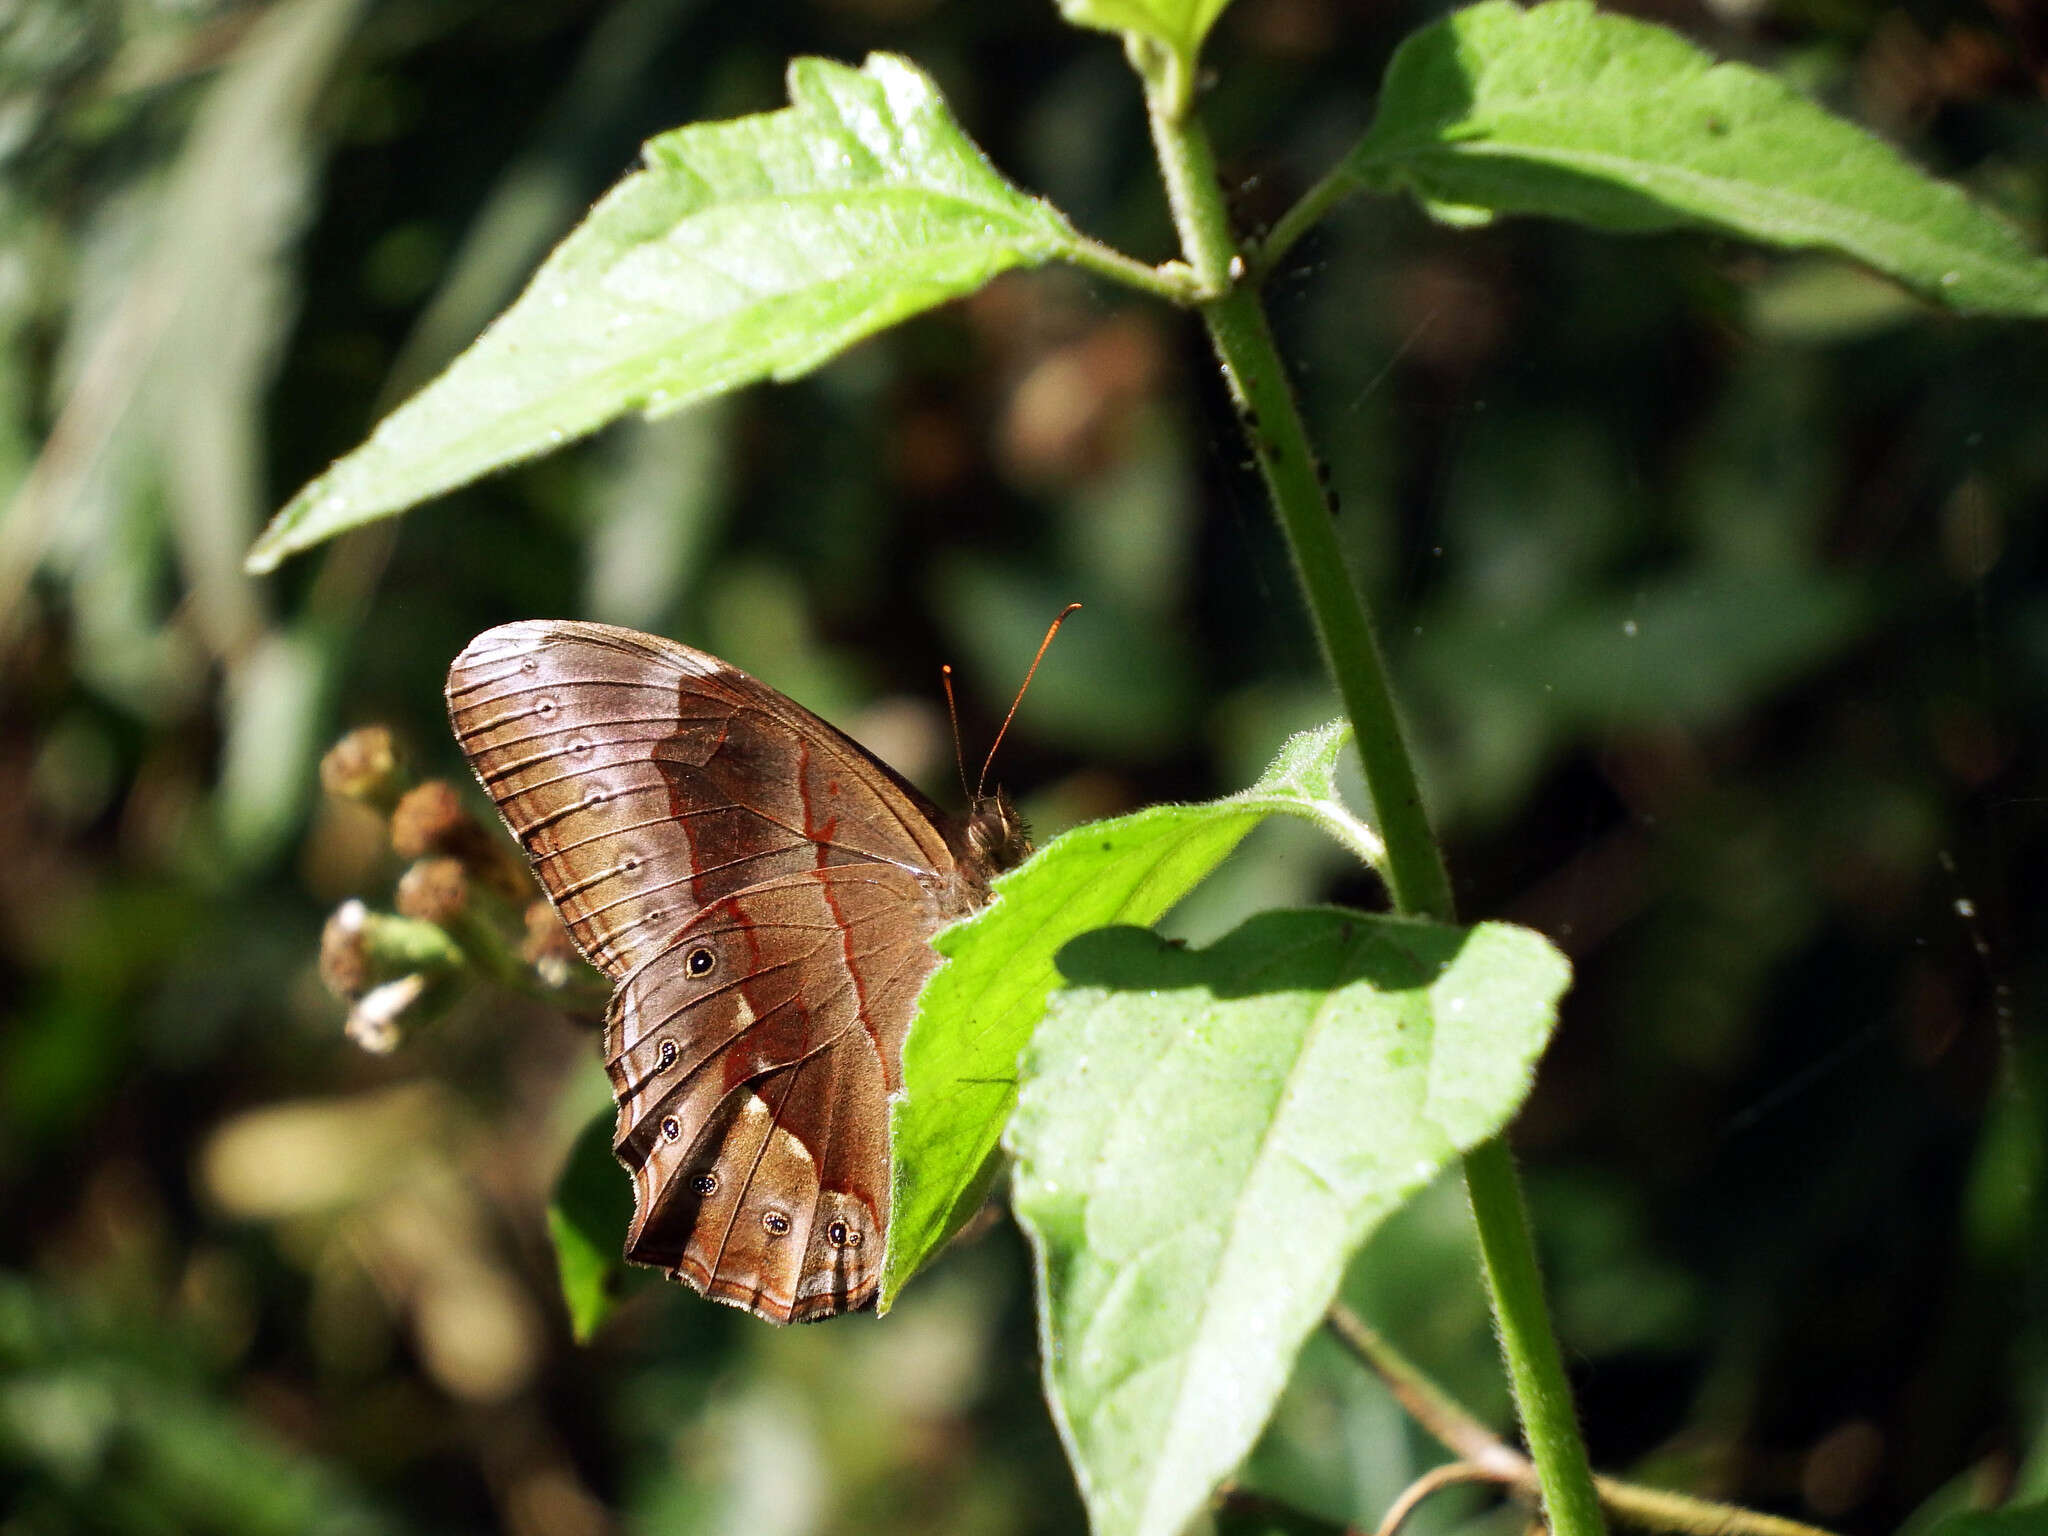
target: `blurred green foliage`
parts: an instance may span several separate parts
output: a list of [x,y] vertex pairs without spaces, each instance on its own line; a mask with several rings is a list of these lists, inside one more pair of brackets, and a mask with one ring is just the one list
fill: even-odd
[[[572,1343],[542,1225],[545,1194],[603,1089],[583,1034],[523,1002],[483,997],[391,1059],[356,1053],[313,974],[321,917],[346,895],[382,901],[395,870],[372,816],[315,801],[315,757],[348,724],[391,720],[428,771],[458,771],[438,698],[447,659],[490,622],[563,614],[658,628],[732,658],[942,787],[950,773],[934,668],[959,663],[970,743],[985,742],[1045,619],[1082,599],[999,765],[1042,827],[1249,783],[1287,732],[1333,714],[1281,551],[1191,327],[1064,273],[1014,275],[793,385],[599,437],[249,582],[236,563],[262,517],[470,339],[654,131],[778,104],[788,55],[913,57],[1004,172],[1128,251],[1165,256],[1168,230],[1134,87],[1112,42],[1066,30],[1050,4],[516,0],[17,0],[0,14],[0,1463],[0,1531],[1070,1531],[1081,1513],[1040,1400],[1022,1246],[1005,1224],[944,1260],[889,1317],[784,1333],[651,1286],[583,1348]],[[1529,922],[1571,952],[1579,979],[1516,1137],[1596,1460],[1865,1533],[2048,1490],[2048,1059],[2034,1035],[2047,950],[2048,738],[2048,342],[2035,330],[1942,318],[1844,267],[1674,235],[1623,241],[1531,222],[1456,233],[1395,202],[1350,203],[1296,252],[1271,294],[1418,739],[1467,916]],[[1950,0],[1659,6],[1712,50],[1770,66],[2040,230],[2048,210],[2048,31],[2027,7]],[[1203,98],[1245,224],[1267,223],[1358,134],[1387,54],[1430,6],[1241,0],[1217,24]],[[1320,1340],[1307,1355],[1246,1481],[1321,1514],[1368,1521],[1434,1454],[1376,1385]],[[1457,1192],[1434,1187],[1360,1257],[1346,1295],[1468,1401],[1505,1415]],[[1372,899],[1299,827],[1259,832],[1176,922],[1199,939],[1276,900]],[[1506,1528],[1503,1512],[1447,1498],[1423,1522]]]

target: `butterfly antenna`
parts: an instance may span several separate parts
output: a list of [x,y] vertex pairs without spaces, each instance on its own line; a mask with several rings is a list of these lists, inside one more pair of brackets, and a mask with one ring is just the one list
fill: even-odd
[[1051,623],[1024,678],[984,761],[972,800],[975,804],[981,800],[987,774],[1003,738],[1016,713],[1038,667],[1058,630],[1068,617],[1083,606],[1078,603],[1069,603]]
[[950,663],[942,663],[942,683],[947,703],[956,761],[956,768],[964,799],[970,799],[964,768],[964,759],[953,684],[953,672]]

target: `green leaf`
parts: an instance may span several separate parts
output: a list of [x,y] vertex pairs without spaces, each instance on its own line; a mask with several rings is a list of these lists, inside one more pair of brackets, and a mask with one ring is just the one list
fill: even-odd
[[525,293],[449,369],[383,422],[369,440],[297,494],[249,551],[248,569],[266,572],[287,555],[586,433],[630,411],[656,416],[754,381],[798,377],[875,331],[977,288],[1005,269],[1072,254],[1081,241],[1057,211],[1009,185],[951,119],[932,81],[905,60],[877,53],[859,71],[819,59],[798,59],[788,69],[790,108],[724,122],[686,126],[647,142],[644,168],[612,190],[546,261]]
[[1719,62],[1662,27],[1597,12],[1587,0],[1555,0],[1526,12],[1508,0],[1487,0],[1410,36],[1390,62],[1375,122],[1347,160],[1349,173],[1371,188],[1410,191],[1441,214],[1466,223],[1499,214],[1545,214],[1621,233],[1697,226],[1780,247],[1827,249],[1863,262],[1925,296],[1962,311],[2048,316],[2048,263],[1999,218],[1955,187],[1926,176],[1881,142],[1755,68]]
[[578,1135],[559,1179],[547,1215],[564,1302],[576,1341],[586,1341],[614,1308],[624,1289],[646,1283],[656,1272],[625,1264],[621,1245],[634,1213],[631,1184],[613,1152],[615,1110],[606,1105]]
[[1345,809],[1334,786],[1335,760],[1348,738],[1348,725],[1337,721],[1289,739],[1263,777],[1247,791],[1205,804],[1155,807],[1070,830],[996,883],[990,907],[938,934],[933,944],[949,961],[927,985],[904,1047],[904,1092],[891,1107],[893,1197],[880,1306],[886,1312],[906,1282],[979,1207],[995,1169],[999,1138],[1017,1098],[1017,1061],[1057,982],[1053,955],[1073,937],[1106,924],[1155,921],[1216,866],[1258,822],[1275,813],[1305,816],[1370,856],[1378,843]]
[[1568,976],[1567,962],[1536,933],[1501,924],[1459,928],[1332,909],[1264,912],[1204,951],[1183,950],[1140,929],[1111,929],[1073,941],[1058,958],[1069,986],[1054,993],[1023,1067],[1026,1084],[1006,1142],[1017,1158],[1012,1201],[1036,1249],[1047,1390],[1098,1536],[1173,1536],[1248,1452],[1287,1380],[1294,1357],[1334,1295],[1348,1258],[1380,1221],[1460,1153],[1499,1132],[1526,1094]]
[[1070,25],[1143,38],[1162,49],[1172,64],[1164,87],[1177,109],[1186,107],[1200,50],[1211,28],[1230,0],[1058,0],[1061,15]]

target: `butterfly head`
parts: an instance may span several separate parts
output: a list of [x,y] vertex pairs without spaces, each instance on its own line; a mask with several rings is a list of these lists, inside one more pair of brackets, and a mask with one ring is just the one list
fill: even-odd
[[1000,789],[978,798],[967,821],[965,831],[966,852],[971,865],[988,877],[1021,864],[1033,852],[1028,828],[1005,791]]

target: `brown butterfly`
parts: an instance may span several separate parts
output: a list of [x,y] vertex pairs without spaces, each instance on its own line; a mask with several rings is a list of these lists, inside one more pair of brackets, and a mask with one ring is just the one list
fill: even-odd
[[445,690],[456,736],[584,955],[615,982],[604,1042],[618,1113],[614,1150],[633,1178],[637,1205],[625,1256],[666,1270],[701,1293],[776,1322],[815,1320],[874,1304],[890,1213],[888,1099],[901,1085],[901,1049],[921,987],[940,961],[927,940],[943,925],[986,903],[990,878],[1030,853],[1022,825],[1004,795],[978,796],[964,822],[947,816],[888,766],[817,716],[717,658],[677,643],[621,628],[564,621],[523,621],[479,634],[453,663]]

